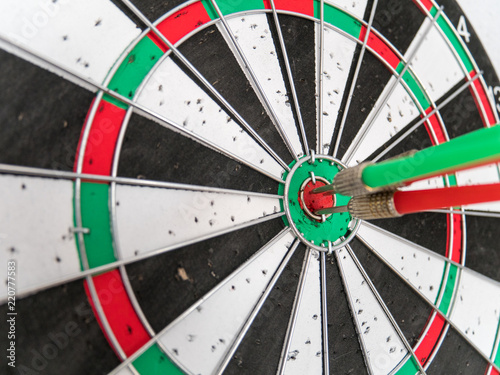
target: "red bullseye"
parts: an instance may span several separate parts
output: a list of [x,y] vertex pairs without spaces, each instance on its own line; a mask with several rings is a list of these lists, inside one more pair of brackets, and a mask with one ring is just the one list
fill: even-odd
[[298,199],[300,206],[308,216],[312,218],[317,221],[321,221],[322,217],[319,215],[315,215],[314,212],[321,209],[335,206],[335,195],[312,194],[311,191],[316,188],[329,184],[328,180],[316,177],[316,181],[315,185],[310,177],[306,180],[305,180],[300,189]]

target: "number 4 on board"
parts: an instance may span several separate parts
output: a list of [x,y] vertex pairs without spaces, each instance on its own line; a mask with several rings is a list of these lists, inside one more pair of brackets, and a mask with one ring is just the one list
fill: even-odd
[[468,31],[466,21],[464,16],[462,15],[459,20],[458,24],[457,29],[458,34],[463,38],[466,43],[469,43],[470,41],[470,34]]

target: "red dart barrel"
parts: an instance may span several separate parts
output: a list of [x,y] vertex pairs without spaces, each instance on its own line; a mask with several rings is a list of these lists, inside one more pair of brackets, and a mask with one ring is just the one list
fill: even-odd
[[489,184],[487,185],[480,185],[453,187],[438,189],[407,191],[398,191],[394,193],[394,207],[401,215],[435,209],[495,201],[500,201],[500,184]]

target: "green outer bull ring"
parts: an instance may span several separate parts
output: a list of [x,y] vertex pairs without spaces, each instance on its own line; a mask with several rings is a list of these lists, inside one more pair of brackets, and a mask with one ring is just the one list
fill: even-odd
[[[307,169],[320,169],[324,172],[327,171],[327,175],[315,174],[318,179],[326,179],[331,183],[335,175],[341,170],[347,168],[339,160],[327,155],[313,155],[309,156],[304,156],[298,161],[291,163],[291,170],[283,176],[285,178],[285,184],[280,184],[279,193],[283,194],[283,206],[286,216],[286,224],[290,226],[295,234],[304,244],[313,249],[324,252],[330,253],[347,245],[355,236],[361,224],[361,220],[353,217],[348,213],[334,214],[328,217],[324,223],[315,222],[309,218],[306,220],[296,223],[297,218],[292,215],[292,209],[295,213],[298,211],[295,207],[298,203],[298,194],[296,199],[289,200],[295,196],[295,191],[290,192],[291,187],[296,190],[302,186],[303,182],[301,176],[298,183],[294,179],[296,172],[301,168],[305,166],[311,166]],[[346,205],[350,198],[336,193],[334,201],[339,205]],[[328,227],[336,229],[337,233],[331,233],[331,237],[316,241],[314,239],[328,231]],[[304,219],[308,215],[302,211]],[[346,228],[337,228],[342,225],[346,225]],[[333,167],[328,169],[326,165]],[[310,232],[306,233],[309,228]]]

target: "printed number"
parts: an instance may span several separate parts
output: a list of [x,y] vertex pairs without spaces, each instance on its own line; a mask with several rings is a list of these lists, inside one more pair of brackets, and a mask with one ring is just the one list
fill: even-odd
[[493,98],[496,105],[497,112],[500,114],[500,86],[491,87],[491,85],[489,88],[490,94]]
[[468,31],[466,21],[464,15],[460,16],[460,17],[457,29],[458,34],[464,39],[466,43],[469,43],[471,34]]

